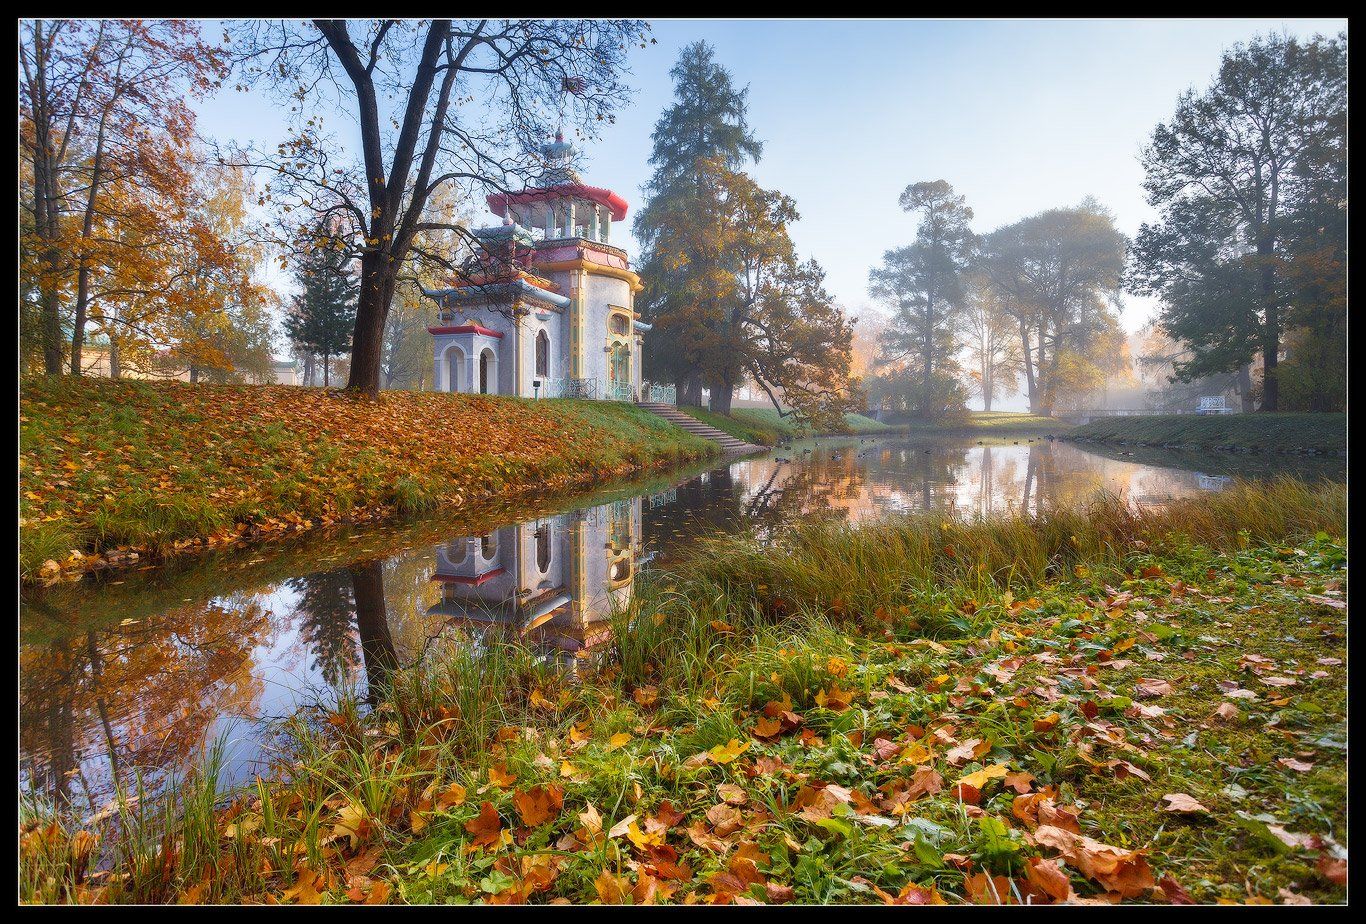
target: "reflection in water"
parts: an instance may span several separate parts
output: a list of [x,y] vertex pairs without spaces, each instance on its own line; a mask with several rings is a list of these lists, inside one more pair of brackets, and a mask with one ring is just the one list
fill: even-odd
[[204,572],[166,569],[33,593],[24,599],[21,623],[21,786],[82,810],[96,811],[136,771],[153,787],[221,733],[231,737],[226,783],[247,777],[269,753],[262,720],[287,715],[303,704],[328,703],[342,690],[359,689],[373,703],[395,666],[415,662],[435,639],[475,638],[491,631],[519,638],[571,671],[606,647],[611,609],[628,601],[640,569],[711,534],[753,529],[766,536],[799,519],[822,517],[856,520],[887,513],[930,509],[961,518],[1038,511],[1110,490],[1144,505],[1222,488],[1232,474],[1259,474],[1248,465],[1287,465],[1300,474],[1343,477],[1342,462],[1147,453],[1139,460],[1041,440],[984,444],[850,438],[808,442],[697,475],[665,490],[510,525],[490,524],[488,532],[402,547],[401,536],[383,548],[358,548],[341,539],[298,563],[266,548],[246,552],[240,575],[221,564],[204,592]]
[[542,654],[571,666],[610,640],[608,620],[613,610],[627,604],[639,562],[642,499],[638,497],[502,528],[488,535],[451,540],[438,552],[433,578],[441,587],[441,599],[426,611],[429,617],[439,617],[442,628],[472,630],[478,635],[492,630],[520,638]]

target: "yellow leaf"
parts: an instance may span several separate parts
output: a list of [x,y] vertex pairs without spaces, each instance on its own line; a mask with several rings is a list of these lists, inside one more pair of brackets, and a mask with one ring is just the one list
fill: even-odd
[[1009,773],[1007,766],[1003,764],[995,764],[964,776],[954,785],[966,785],[981,790],[990,779],[1003,778]]
[[736,739],[732,739],[726,744],[713,747],[707,753],[712,761],[719,764],[726,764],[734,761],[751,746],[749,742],[740,742]]

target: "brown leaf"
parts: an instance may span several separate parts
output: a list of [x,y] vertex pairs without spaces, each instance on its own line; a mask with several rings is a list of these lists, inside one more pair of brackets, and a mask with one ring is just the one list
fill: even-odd
[[1168,793],[1161,798],[1165,802],[1164,811],[1185,814],[1208,814],[1208,809],[1190,795],[1183,793]]
[[1108,845],[1056,826],[1042,825],[1033,834],[1038,844],[1058,850],[1066,862],[1086,877],[1097,882],[1108,890],[1119,893],[1123,897],[1137,897],[1155,886],[1155,882],[1143,850],[1126,850]]

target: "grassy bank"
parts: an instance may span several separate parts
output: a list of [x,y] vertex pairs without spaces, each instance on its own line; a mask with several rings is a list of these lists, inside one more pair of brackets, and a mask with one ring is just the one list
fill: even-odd
[[1235,488],[1166,510],[1135,513],[1112,499],[1036,517],[956,525],[928,515],[853,528],[819,523],[791,531],[767,548],[747,537],[712,540],[687,561],[641,585],[629,609],[616,615],[617,648],[573,682],[534,660],[513,640],[453,646],[425,666],[398,673],[379,708],[365,716],[353,705],[293,721],[294,749],[269,776],[225,806],[210,798],[211,772],[190,777],[169,800],[133,803],[88,829],[24,804],[19,888],[25,901],[516,902],[763,902],[1342,901],[1345,896],[1345,494],[1341,486],[1280,481]]
[[1060,434],[1071,429],[1071,424],[1053,418],[1014,412],[969,412],[965,417],[935,421],[912,419],[904,425],[910,435],[933,434],[951,436],[992,437],[1044,434]]
[[[738,438],[757,445],[775,445],[782,440],[829,434],[816,432],[792,417],[784,417],[773,408],[733,408],[731,415],[717,414],[703,408],[680,406],[679,409],[707,424]],[[869,435],[891,433],[896,429],[862,415],[850,413],[844,416],[846,430],[840,432],[858,435]]]
[[1282,413],[1278,414],[1253,413],[1228,415],[1165,415],[1101,418],[1071,430],[1068,439],[1111,443],[1198,449],[1232,450],[1258,452],[1306,452],[1337,453],[1346,451],[1347,424],[1345,414]]
[[57,569],[127,561],[131,552],[147,555],[330,524],[487,503],[529,493],[561,490],[706,455],[715,447],[633,406],[615,402],[527,400],[486,396],[389,392],[372,401],[323,390],[287,387],[190,385],[63,377],[24,380],[21,392],[21,573],[30,579]]

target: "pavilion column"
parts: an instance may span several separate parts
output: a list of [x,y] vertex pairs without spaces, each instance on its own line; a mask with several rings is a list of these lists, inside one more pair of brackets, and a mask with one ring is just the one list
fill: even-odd
[[601,239],[602,243],[609,243],[610,238],[611,216],[610,210],[604,212],[602,216]]
[[572,199],[568,201],[567,210],[567,215],[568,223],[566,237],[574,237],[576,229],[576,212],[575,203]]
[[593,206],[592,215],[590,237],[595,241],[600,240],[600,218],[601,208],[596,204]]

